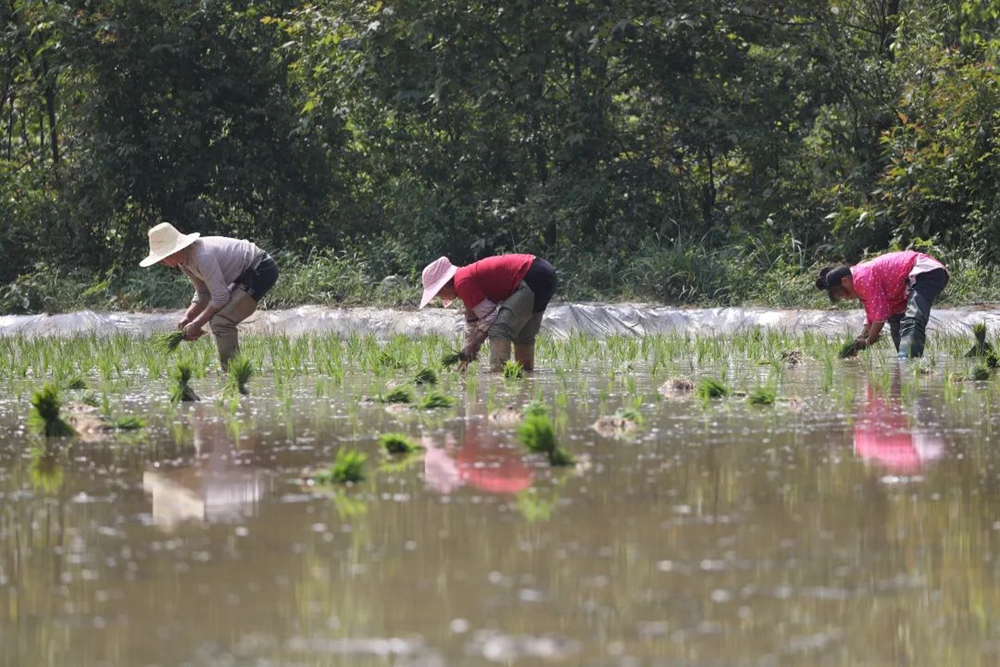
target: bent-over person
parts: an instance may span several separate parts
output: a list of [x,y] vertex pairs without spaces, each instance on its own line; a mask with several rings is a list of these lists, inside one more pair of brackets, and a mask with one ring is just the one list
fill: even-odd
[[201,237],[200,233],[182,234],[169,223],[160,223],[148,231],[150,254],[140,262],[140,266],[147,267],[157,264],[180,269],[193,283],[195,292],[191,302],[178,326],[188,340],[194,340],[204,334],[203,327],[208,323],[215,338],[222,370],[227,371],[229,362],[239,348],[237,325],[249,317],[256,309],[259,302],[275,284],[279,274],[278,265],[269,254],[250,241],[219,236]]
[[465,343],[462,352],[462,369],[475,358],[484,341],[489,337],[491,354],[491,371],[499,371],[510,358],[513,344],[514,358],[526,371],[534,370],[535,341],[541,327],[544,313],[557,287],[556,271],[548,261],[529,254],[509,254],[491,257],[460,267],[453,265],[447,257],[441,257],[430,264],[422,271],[423,294],[419,308],[424,307],[438,295],[447,308],[457,297],[466,307]]

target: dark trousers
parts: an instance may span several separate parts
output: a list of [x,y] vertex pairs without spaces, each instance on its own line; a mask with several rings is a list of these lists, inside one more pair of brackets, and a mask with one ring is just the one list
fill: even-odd
[[279,275],[279,269],[277,263],[269,254],[266,253],[256,268],[249,268],[240,275],[235,282],[236,286],[247,292],[256,302],[260,301],[275,284]]
[[557,289],[558,281],[554,267],[544,259],[535,257],[523,280],[535,295],[533,312],[538,313],[545,311],[549,302]]
[[905,312],[888,317],[892,339],[900,357],[911,358],[922,357],[926,336],[925,332],[933,302],[949,282],[949,275],[943,268],[919,274],[907,292],[907,306]]

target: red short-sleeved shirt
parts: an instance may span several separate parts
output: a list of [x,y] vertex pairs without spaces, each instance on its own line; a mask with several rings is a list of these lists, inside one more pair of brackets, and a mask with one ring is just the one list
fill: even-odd
[[919,260],[924,265],[922,271],[934,268],[944,268],[937,260],[925,254],[912,251],[901,251],[889,253],[851,267],[854,288],[865,309],[868,322],[878,322],[887,320],[890,316],[905,312],[907,305],[907,292],[910,276],[920,270],[916,268]]
[[472,309],[486,299],[498,304],[506,299],[517,289],[530,267],[535,257],[529,254],[509,254],[486,258],[458,269],[454,277],[454,285],[456,293],[468,309]]

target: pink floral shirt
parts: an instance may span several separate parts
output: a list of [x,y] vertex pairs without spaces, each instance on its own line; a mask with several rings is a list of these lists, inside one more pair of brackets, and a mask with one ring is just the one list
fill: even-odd
[[911,275],[918,272],[914,269],[919,259],[923,271],[937,268],[945,268],[938,261],[928,255],[914,251],[900,251],[885,254],[867,262],[863,262],[851,267],[854,288],[864,308],[869,323],[886,321],[890,316],[905,312],[907,304],[907,292]]

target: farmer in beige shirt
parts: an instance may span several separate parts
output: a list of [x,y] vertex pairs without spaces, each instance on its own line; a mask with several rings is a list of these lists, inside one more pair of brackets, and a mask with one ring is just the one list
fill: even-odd
[[276,262],[264,251],[250,241],[217,236],[201,237],[199,233],[182,234],[169,223],[162,223],[149,230],[150,255],[139,263],[144,268],[158,263],[173,268],[178,268],[192,281],[196,293],[178,326],[188,340],[194,340],[204,334],[203,327],[208,323],[215,337],[222,369],[227,370],[229,361],[238,349],[238,325],[255,311],[258,303],[276,282],[279,271]]

